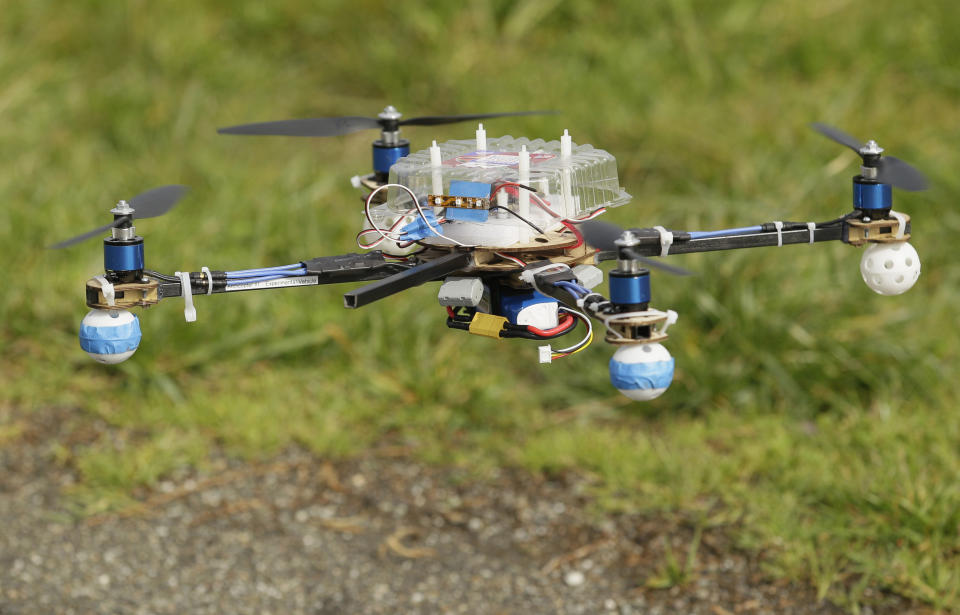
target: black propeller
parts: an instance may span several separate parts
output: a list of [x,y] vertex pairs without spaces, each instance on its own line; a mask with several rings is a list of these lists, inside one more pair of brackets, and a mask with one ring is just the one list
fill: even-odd
[[[587,244],[603,251],[617,251],[622,249],[615,242],[623,235],[624,230],[615,224],[599,220],[591,220],[579,224],[578,228],[581,232]],[[659,269],[673,275],[683,276],[692,275],[691,271],[683,268],[665,264],[638,254],[629,248],[625,248],[626,255],[650,267]]]
[[402,115],[390,106],[377,117],[348,116],[296,119],[238,125],[218,129],[219,134],[258,135],[313,137],[338,136],[366,129],[379,128],[386,131],[395,131],[398,127],[406,125],[417,126],[439,125],[500,117],[558,113],[554,111],[529,111],[446,116],[429,116],[401,119]]
[[814,123],[810,126],[816,131],[830,139],[855,151],[863,160],[866,166],[874,166],[877,170],[877,180],[908,191],[921,191],[928,188],[928,181],[922,173],[911,165],[898,158],[891,156],[881,156],[882,149],[873,141],[864,144],[855,138],[831,126],[820,123]]
[[128,200],[127,204],[132,208],[130,215],[120,216],[110,223],[47,247],[53,249],[65,248],[95,236],[132,219],[134,215],[138,218],[151,218],[165,214],[183,197],[188,190],[187,186],[177,185],[168,185],[155,188],[142,193]]

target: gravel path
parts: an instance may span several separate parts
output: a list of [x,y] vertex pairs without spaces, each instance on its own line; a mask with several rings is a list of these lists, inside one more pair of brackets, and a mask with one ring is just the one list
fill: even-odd
[[670,544],[682,563],[694,532],[679,521],[631,516],[601,517],[591,513],[582,482],[572,476],[540,482],[520,473],[505,472],[485,482],[463,482],[455,471],[426,467],[385,449],[351,462],[329,463],[296,450],[262,465],[217,460],[206,474],[163,483],[158,490],[144,495],[142,508],[122,514],[75,521],[64,512],[61,488],[74,480],[70,472],[48,461],[49,442],[39,441],[0,449],[0,614],[47,613],[626,613],[642,614],[841,613],[835,606],[817,602],[811,590],[766,579],[751,558],[732,549],[721,529],[703,532],[694,570],[685,584],[668,589],[649,589],[647,581],[663,572],[665,545]]

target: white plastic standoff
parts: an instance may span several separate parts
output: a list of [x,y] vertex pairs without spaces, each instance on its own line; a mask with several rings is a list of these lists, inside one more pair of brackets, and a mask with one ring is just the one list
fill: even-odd
[[809,231],[809,244],[813,244],[815,241],[815,234],[816,222],[807,222],[807,226]]
[[186,322],[195,322],[197,317],[196,310],[193,303],[191,282],[190,281],[189,272],[178,272],[180,271],[174,273],[181,281],[181,292],[184,297],[185,305],[184,314]]
[[100,282],[102,293],[107,302],[108,306],[113,307],[115,306],[115,290],[114,285],[107,280],[105,276],[99,275],[94,278]]
[[201,272],[206,276],[208,287],[206,295],[212,295],[213,291],[213,286],[212,273],[208,267],[204,266],[205,267],[201,267]]
[[777,234],[777,247],[782,247],[783,243],[782,242],[782,237],[783,221],[774,221],[773,223],[775,227]]
[[482,123],[479,123],[478,128],[476,132],[476,146],[478,152],[483,152],[487,150],[486,132],[484,128]]
[[430,148],[430,155],[432,171],[432,186],[433,194],[438,195],[443,194],[442,171],[441,172],[442,164],[441,151],[435,139]]
[[570,217],[574,210],[574,206],[571,187],[571,177],[570,162],[572,154],[572,139],[566,128],[560,140],[561,146],[561,160],[563,164],[561,186],[564,209],[564,216]]
[[674,236],[672,232],[668,231],[662,226],[655,226],[654,229],[658,231],[660,240],[661,250],[660,256],[664,257],[668,255],[674,239]]
[[[525,185],[529,185],[530,181],[530,157],[526,145],[522,145],[519,155],[518,170],[518,183]],[[529,216],[530,208],[530,195],[529,191],[521,189],[518,195],[518,213],[525,217]]]

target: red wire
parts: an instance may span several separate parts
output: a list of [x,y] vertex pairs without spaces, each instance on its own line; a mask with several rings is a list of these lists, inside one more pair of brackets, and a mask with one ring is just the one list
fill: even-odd
[[568,249],[567,250],[576,248],[581,246],[584,242],[584,238],[575,225],[565,220],[564,219],[561,223],[574,234],[577,239],[577,243],[564,249]]
[[571,314],[565,313],[563,318],[556,327],[550,329],[544,330],[528,325],[527,330],[539,336],[552,336],[567,330],[567,329],[571,328],[571,323],[575,325],[575,319]]
[[452,307],[446,305],[446,309],[448,314],[451,319],[455,319],[455,313]]

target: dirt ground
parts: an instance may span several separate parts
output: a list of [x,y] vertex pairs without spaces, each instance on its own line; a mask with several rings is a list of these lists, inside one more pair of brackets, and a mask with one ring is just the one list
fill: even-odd
[[[843,613],[836,605],[818,601],[812,588],[768,578],[760,569],[761,554],[744,553],[733,547],[729,528],[709,528],[701,534],[693,565],[672,587],[654,588],[668,578],[668,547],[682,571],[695,531],[687,519],[630,515],[599,515],[591,507],[585,480],[572,474],[539,479],[518,471],[503,471],[485,481],[467,481],[461,471],[427,466],[410,459],[408,450],[383,447],[355,460],[331,462],[294,450],[257,465],[217,457],[203,473],[172,477],[152,491],[137,494],[141,505],[121,513],[76,520],[66,512],[63,491],[77,480],[70,468],[53,463],[51,443],[79,445],[93,433],[70,431],[54,412],[35,416],[25,434],[0,449],[0,614],[53,613],[620,613],[646,614]],[[862,612],[902,613],[911,609],[895,596],[876,596],[879,606]]]

